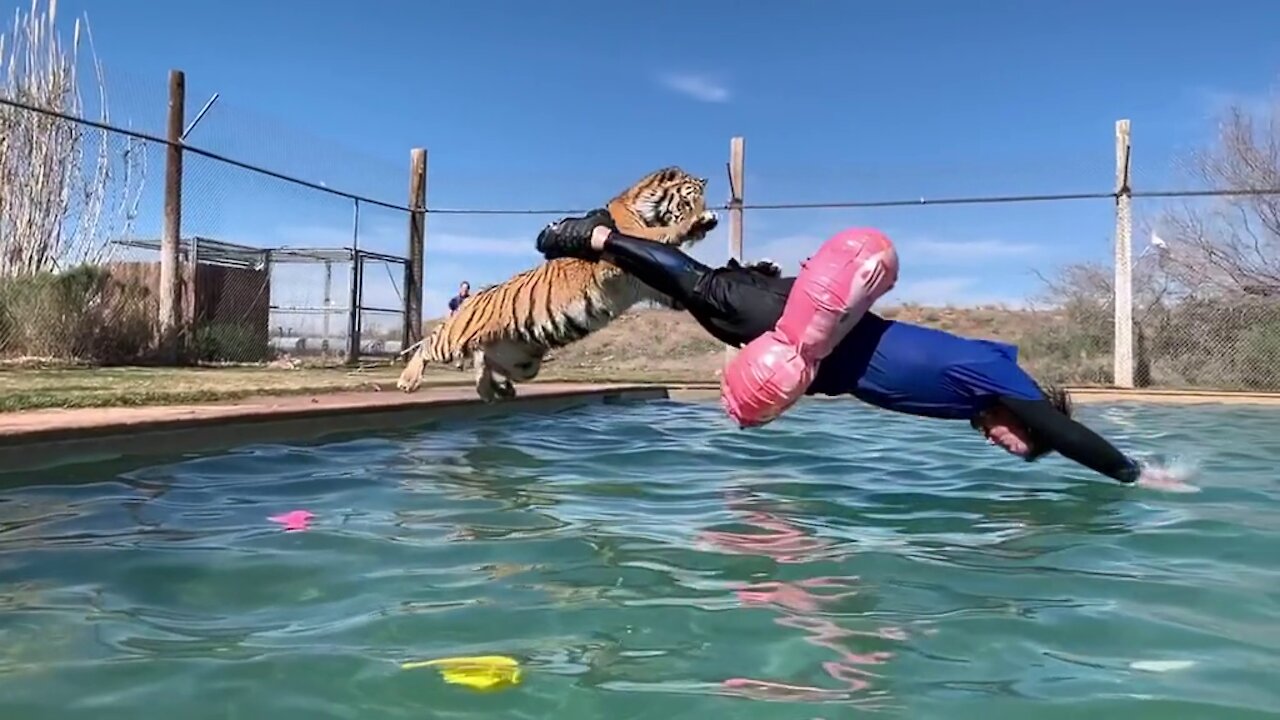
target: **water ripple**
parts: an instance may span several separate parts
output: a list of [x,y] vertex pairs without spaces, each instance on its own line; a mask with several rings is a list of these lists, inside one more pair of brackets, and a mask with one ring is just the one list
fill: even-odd
[[[1280,659],[1280,489],[1273,466],[1280,453],[1280,415],[1259,409],[1122,405],[1082,408],[1084,420],[1140,455],[1193,464],[1203,493],[1171,497],[1122,488],[1054,456],[1029,466],[989,448],[963,423],[926,422],[837,401],[814,400],[762,430],[738,431],[712,403],[663,402],[523,415],[318,444],[260,444],[212,455],[169,457],[145,468],[116,461],[0,478],[7,490],[0,497],[0,712],[22,718],[306,716],[352,718],[491,717],[829,718],[864,712],[907,718],[1026,717],[1277,717],[1280,699],[1271,671]],[[490,653],[514,655],[527,666],[527,682],[505,694],[477,695],[446,685],[430,671],[398,669],[404,659]],[[308,533],[282,533],[267,517],[301,507],[317,514]]]

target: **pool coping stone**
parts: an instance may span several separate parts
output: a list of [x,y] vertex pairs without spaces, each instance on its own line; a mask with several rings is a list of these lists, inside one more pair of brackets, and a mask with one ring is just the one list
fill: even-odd
[[413,393],[379,390],[244,398],[231,401],[174,405],[31,410],[0,413],[0,472],[56,464],[74,457],[76,462],[102,457],[213,450],[251,443],[304,441],[353,432],[412,428],[443,420],[461,420],[529,412],[553,412],[589,404],[669,399],[666,385],[569,383],[546,382],[520,385],[516,399],[486,404],[477,397],[472,386],[424,387]]

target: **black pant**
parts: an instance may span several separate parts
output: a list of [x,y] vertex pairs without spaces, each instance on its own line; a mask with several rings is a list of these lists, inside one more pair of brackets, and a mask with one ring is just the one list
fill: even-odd
[[670,297],[685,308],[708,332],[722,342],[739,348],[774,327],[781,315],[795,278],[777,278],[740,266],[735,261],[724,267],[710,268],[672,246],[613,233],[604,246],[604,258],[653,289]]
[[670,297],[682,305],[692,306],[697,285],[711,269],[675,247],[613,233],[604,246],[606,259],[653,289]]

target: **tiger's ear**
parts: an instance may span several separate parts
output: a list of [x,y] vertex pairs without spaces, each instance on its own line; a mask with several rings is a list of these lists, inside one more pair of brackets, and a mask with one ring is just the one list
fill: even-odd
[[683,174],[679,167],[673,166],[669,166],[659,171],[659,181],[664,182],[673,182],[679,178]]
[[698,178],[697,181],[701,189],[704,190],[706,189],[708,182],[708,178],[702,177],[704,178]]

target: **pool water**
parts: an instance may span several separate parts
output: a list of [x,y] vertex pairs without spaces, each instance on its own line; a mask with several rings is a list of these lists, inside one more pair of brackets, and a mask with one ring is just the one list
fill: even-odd
[[[1126,489],[1054,456],[1030,466],[989,447],[966,425],[897,416],[848,402],[808,400],[764,430],[735,431],[713,403],[664,402],[583,408],[304,445],[257,445],[217,454],[70,465],[37,473],[0,475],[0,715],[18,719],[557,718],[913,718],[1280,718],[1280,413],[1264,409],[1084,405],[1079,416],[1126,448],[1199,466],[1196,495]],[[525,668],[520,686],[482,694],[444,682],[434,668],[400,669],[404,661],[478,654],[512,655]],[[268,517],[300,508],[316,514],[307,532],[286,532]]]

